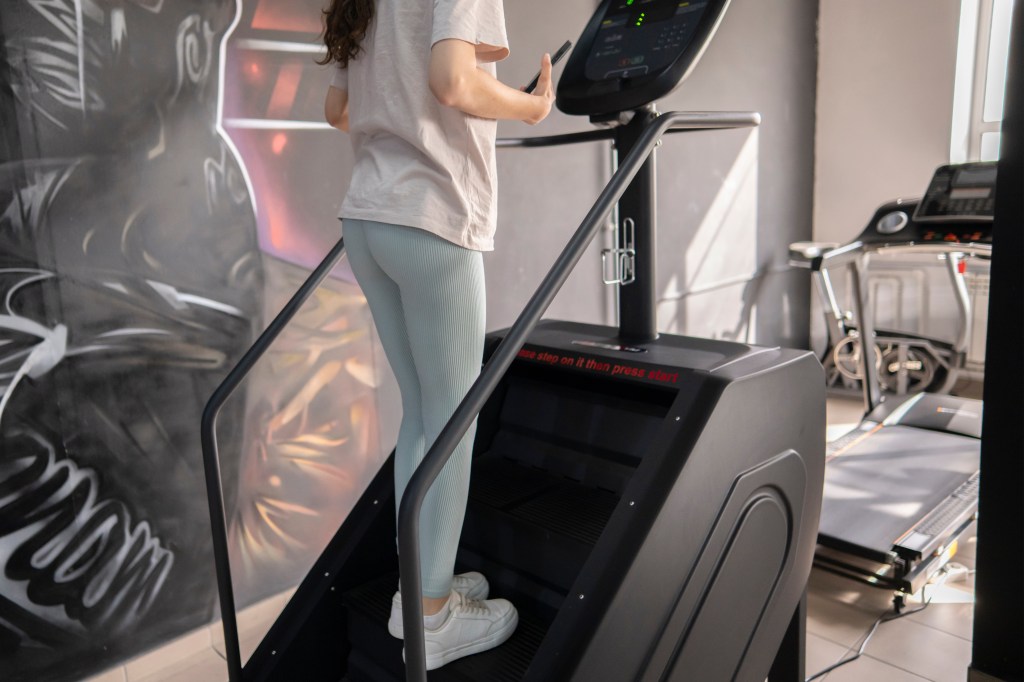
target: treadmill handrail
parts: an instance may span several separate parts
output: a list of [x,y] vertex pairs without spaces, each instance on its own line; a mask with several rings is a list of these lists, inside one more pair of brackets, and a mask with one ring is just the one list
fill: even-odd
[[884,245],[870,245],[865,249],[869,253],[890,255],[895,254],[917,254],[928,255],[961,254],[984,258],[991,258],[992,245],[987,243],[967,242],[929,242],[927,243],[915,243]]
[[[825,251],[813,258],[794,257],[792,264],[798,267],[807,267],[824,278],[830,268],[850,267],[854,312],[862,338],[872,339],[876,337],[872,318],[868,316],[867,289],[863,285],[868,259],[872,255],[920,255],[947,256],[947,271],[954,289],[960,331],[953,344],[954,351],[961,355],[966,353],[968,342],[967,330],[971,314],[971,300],[960,267],[966,255],[990,260],[992,247],[988,242],[933,242],[871,243],[858,240]],[[865,405],[865,414],[869,414],[882,402],[883,398],[877,376],[874,344],[863,344],[858,362]],[[839,321],[842,317],[833,302],[832,319]],[[829,301],[834,302],[834,296],[829,292]]]
[[398,535],[400,585],[403,596],[403,618],[407,682],[423,682],[427,681],[422,606],[422,588],[420,572],[419,517],[426,494],[455,449],[494,391],[518,353],[600,228],[606,215],[610,212],[666,132],[674,128],[678,130],[721,129],[758,126],[760,115],[753,112],[668,112],[652,120],[641,134],[632,150],[623,160],[586,216],[532,296],[428,451],[408,483],[399,506]]
[[858,240],[826,251],[812,259],[810,269],[817,271],[853,262],[862,254],[900,255],[905,254],[935,255],[956,254],[970,255],[981,258],[991,258],[992,244],[973,242],[914,242],[891,244],[867,244]]

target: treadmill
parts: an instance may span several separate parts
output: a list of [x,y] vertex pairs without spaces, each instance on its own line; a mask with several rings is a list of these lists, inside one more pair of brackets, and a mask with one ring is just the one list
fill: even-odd
[[[862,280],[872,254],[926,254],[944,260],[953,286],[963,330],[970,318],[970,301],[963,278],[967,258],[991,258],[996,163],[971,163],[938,167],[922,200],[889,202],[879,208],[859,236],[851,244],[825,249],[812,243],[791,244],[792,264],[811,268],[821,292],[830,288],[829,269],[851,268],[865,416],[857,428],[828,444],[824,493],[815,564],[821,568],[895,592],[894,605],[899,612],[907,595],[917,593],[957,551],[959,538],[976,518],[980,472],[981,400],[922,392],[905,396],[883,396],[878,379],[878,371],[905,372],[911,363],[906,357],[894,359],[893,367],[880,368],[875,344],[863,344],[864,338],[876,338]],[[962,353],[964,338],[956,342]]]
[[[589,19],[558,85],[557,106],[566,113],[590,117],[599,127],[575,134],[502,141],[501,147],[536,147],[613,140],[619,158],[616,172],[514,325],[486,337],[485,368],[405,489],[396,525],[392,458],[382,467],[245,665],[239,651],[215,432],[217,410],[261,352],[255,346],[208,402],[202,432],[228,671],[231,680],[390,680],[721,680],[795,682],[804,680],[805,590],[813,556],[824,472],[824,380],[821,365],[811,352],[658,334],[655,324],[654,149],[667,133],[755,126],[757,113],[658,113],[650,103],[674,89],[695,64],[725,12],[729,0],[604,0]],[[520,613],[519,629],[504,645],[425,673],[418,562],[418,505],[463,433],[478,414],[469,499],[455,570],[479,570],[489,578],[492,595],[511,599]],[[617,203],[619,242],[607,255],[620,289],[620,328],[546,320],[540,317]],[[341,241],[271,327],[278,330],[338,260]],[[404,598],[405,641],[390,637],[385,626],[399,579]],[[256,344],[269,345],[270,329]]]

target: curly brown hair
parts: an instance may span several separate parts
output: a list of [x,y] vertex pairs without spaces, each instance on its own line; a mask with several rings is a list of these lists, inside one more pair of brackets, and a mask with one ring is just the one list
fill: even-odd
[[374,14],[375,0],[332,0],[330,6],[323,11],[324,23],[323,41],[327,49],[327,54],[316,62],[323,65],[337,62],[345,68],[351,59],[355,59],[361,51],[361,43],[365,37]]

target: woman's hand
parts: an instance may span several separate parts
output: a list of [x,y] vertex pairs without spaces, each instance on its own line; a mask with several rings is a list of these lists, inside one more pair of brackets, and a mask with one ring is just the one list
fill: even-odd
[[538,123],[549,114],[554,98],[551,76],[551,62],[549,54],[544,56],[538,86],[532,95],[504,84],[478,66],[476,46],[457,39],[446,39],[438,42],[432,47],[429,69],[429,88],[441,105],[457,109],[471,115],[492,119],[520,120],[532,124]]
[[534,101],[535,111],[529,116],[523,119],[526,124],[535,125],[543,120],[549,115],[555,98],[551,75],[552,67],[550,54],[545,54],[542,58],[540,73],[537,86],[532,94]]

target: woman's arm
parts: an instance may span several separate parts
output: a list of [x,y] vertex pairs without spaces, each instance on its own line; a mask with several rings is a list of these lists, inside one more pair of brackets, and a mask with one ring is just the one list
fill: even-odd
[[348,91],[333,86],[329,86],[325,102],[325,119],[331,126],[348,133],[349,128],[348,105]]
[[540,80],[533,94],[528,94],[503,84],[488,73],[477,67],[476,46],[462,40],[446,39],[438,42],[432,47],[429,68],[429,83],[431,91],[441,104],[482,118],[520,120],[530,124],[537,124],[549,114],[554,98],[551,76],[550,56],[546,54],[542,60]]

